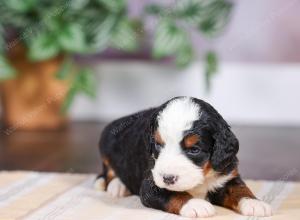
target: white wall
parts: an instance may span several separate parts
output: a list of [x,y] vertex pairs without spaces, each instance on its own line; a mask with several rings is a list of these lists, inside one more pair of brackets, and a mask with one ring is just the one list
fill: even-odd
[[228,120],[232,123],[239,124],[272,125],[300,125],[300,65],[292,64],[249,64],[223,63],[220,67],[220,71],[213,80],[211,91],[207,94],[205,90],[202,64],[198,63],[191,66],[187,70],[180,71],[162,64],[156,63],[151,64],[147,63],[133,62],[129,63],[115,62],[106,62],[98,64],[94,67],[98,73],[99,87],[98,96],[96,100],[92,101],[84,97],[78,97],[71,110],[71,115],[73,119],[86,119],[109,120],[149,107],[160,104],[170,98],[176,96],[185,95],[192,96],[204,99],[208,101]]
[[[300,62],[300,27],[299,23],[300,19],[300,0],[234,0],[234,7],[231,21],[223,34],[218,38],[209,43],[216,50],[223,61],[246,62],[270,62],[274,63],[285,62]],[[203,43],[199,43],[199,51],[201,51]]]

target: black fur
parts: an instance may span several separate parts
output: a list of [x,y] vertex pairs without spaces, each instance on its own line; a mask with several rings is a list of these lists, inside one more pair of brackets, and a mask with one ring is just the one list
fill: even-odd
[[150,119],[157,109],[149,109],[117,120],[108,125],[104,130],[101,136],[100,143],[99,142],[101,156],[104,158],[108,158],[111,168],[112,167],[116,174],[133,194],[138,194],[142,181],[145,177],[145,172],[149,169],[148,164],[150,157],[149,149],[150,147],[146,140],[151,138],[148,133]]
[[152,178],[151,174],[148,175],[150,176],[143,180],[143,182],[140,191],[141,202],[147,207],[149,207],[161,210],[166,210],[166,203],[167,205],[169,201],[171,197],[171,196],[175,194],[175,192],[172,192],[165,189],[162,189],[156,186]]

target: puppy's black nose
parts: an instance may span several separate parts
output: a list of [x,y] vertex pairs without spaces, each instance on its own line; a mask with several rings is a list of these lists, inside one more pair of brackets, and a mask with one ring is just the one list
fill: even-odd
[[171,185],[175,183],[177,181],[178,177],[179,176],[169,175],[163,175],[163,182],[167,184],[167,185]]

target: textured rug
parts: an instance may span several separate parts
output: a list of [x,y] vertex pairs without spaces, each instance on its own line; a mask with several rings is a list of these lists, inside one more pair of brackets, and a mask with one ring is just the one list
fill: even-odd
[[[25,172],[0,172],[0,220],[15,220],[19,219],[42,220],[128,220],[164,220],[187,219],[182,217],[143,207],[137,196],[131,196],[120,199],[113,199],[104,192],[97,192],[93,189],[94,175],[65,174],[49,173]],[[266,181],[253,181],[249,180],[247,183],[257,196],[262,199],[271,204],[275,212],[274,216],[265,219],[280,219],[296,220],[300,219],[300,183],[288,182],[280,181],[276,182]],[[245,219],[253,220],[259,218],[254,218],[242,216],[231,211],[217,206],[217,215],[209,219],[221,220],[234,219],[238,220]]]

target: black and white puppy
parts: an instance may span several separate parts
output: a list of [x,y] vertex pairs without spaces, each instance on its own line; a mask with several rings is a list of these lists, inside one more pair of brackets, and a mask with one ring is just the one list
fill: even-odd
[[239,143],[229,126],[218,112],[209,104],[199,99],[187,97],[176,97],[158,107],[146,110],[117,120],[108,125],[103,131],[100,142],[100,150],[103,161],[103,174],[99,176],[96,182],[97,187],[108,191],[113,197],[120,197],[132,194],[139,195],[143,204],[148,207],[188,217],[207,217],[215,214],[214,204],[234,210],[244,215],[255,216],[268,216],[272,214],[270,205],[257,199],[241,179],[238,170],[238,160],[236,156],[239,148]]

